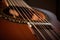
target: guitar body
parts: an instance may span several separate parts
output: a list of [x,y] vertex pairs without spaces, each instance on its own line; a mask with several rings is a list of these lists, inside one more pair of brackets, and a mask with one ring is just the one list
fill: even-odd
[[[37,34],[35,34],[35,32],[33,28],[30,27],[29,26],[28,24],[18,23],[18,22],[12,22],[12,21],[7,20],[6,18],[3,17],[4,18],[0,17],[0,40],[46,40],[44,39],[40,35],[39,38],[36,36]],[[52,23],[52,25],[54,25],[52,28],[53,28],[53,30],[55,30],[57,34],[60,35],[60,26],[59,25],[60,25],[59,21],[57,20],[56,16],[50,12],[46,10],[44,10],[39,8],[35,8],[36,10],[42,11],[42,14],[40,16],[43,15],[42,18],[43,18],[43,21],[45,16],[47,15],[48,18],[50,19],[48,21]],[[3,13],[2,9],[3,10],[8,7],[8,4],[6,4],[6,2],[5,2],[6,0],[0,2],[3,6],[1,6],[1,8],[0,8],[2,12],[1,13]],[[48,39],[46,39],[47,40],[49,39],[49,40],[51,40],[51,39],[49,39],[49,36]],[[15,18],[15,15],[13,19]],[[31,18],[35,20],[34,18]],[[3,8],[3,7],[5,7]],[[47,14],[45,15],[45,14]],[[60,40],[60,39],[58,38]],[[1,15],[0,15],[1,16]],[[35,17],[36,18],[36,17]],[[60,36],[59,36],[60,37]]]
[[37,40],[34,34],[32,34],[32,33],[28,27],[28,25],[26,24],[21,24],[13,23],[3,19],[0,19],[0,33],[1,31],[0,35],[0,39],[3,40]]

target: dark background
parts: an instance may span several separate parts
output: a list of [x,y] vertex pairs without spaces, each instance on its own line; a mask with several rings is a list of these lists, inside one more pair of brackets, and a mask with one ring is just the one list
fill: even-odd
[[49,10],[55,13],[56,13],[56,0],[24,0],[31,6],[37,7]]
[[[60,17],[59,19],[60,15],[60,13],[59,15],[60,11],[58,9],[60,8],[56,6],[59,6],[57,4],[57,0],[23,0],[31,6],[40,8],[48,10],[54,13],[57,17],[60,22]],[[60,0],[58,3],[59,5]],[[58,10],[58,11],[57,12],[57,10]]]

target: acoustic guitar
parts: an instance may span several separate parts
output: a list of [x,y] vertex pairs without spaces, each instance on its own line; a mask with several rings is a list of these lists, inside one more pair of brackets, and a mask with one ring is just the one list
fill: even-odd
[[0,3],[0,40],[60,40],[60,25],[59,27],[60,24],[55,15],[51,12],[43,9],[31,7],[32,6],[27,5],[27,3],[26,3],[22,0],[1,0]]

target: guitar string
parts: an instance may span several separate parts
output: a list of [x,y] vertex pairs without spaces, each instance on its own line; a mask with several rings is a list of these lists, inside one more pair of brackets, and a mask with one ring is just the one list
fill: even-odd
[[[22,3],[21,1],[20,3],[22,7],[26,7],[22,5],[24,4]],[[19,2],[18,4],[16,0],[16,2],[19,6]],[[27,15],[30,17],[28,13]]]
[[[37,16],[35,13],[33,13],[31,9],[27,7],[23,2],[20,3],[23,3],[22,5],[28,8],[29,9],[30,9],[29,12],[30,15],[35,14],[38,18],[38,14]],[[41,17],[40,20],[42,20],[43,21]],[[27,8],[26,10],[28,11]]]
[[[26,6],[23,2],[22,0],[22,3]],[[51,30],[47,30],[49,31]],[[42,19],[42,21],[43,21],[43,20]],[[50,33],[51,33],[52,32],[50,32]]]
[[[55,38],[59,39],[58,34],[56,32],[54,32],[54,30],[48,30]],[[52,32],[53,31],[53,32]],[[53,33],[54,32],[54,33]],[[49,34],[50,35],[50,34]]]
[[[40,17],[39,13],[36,12],[32,7],[29,7],[29,5],[26,4],[24,1],[22,3],[24,3],[24,5],[26,5],[27,8],[29,8],[30,11],[33,10],[35,12],[34,14],[37,16],[42,20],[42,18]],[[30,9],[31,9],[31,10]],[[37,14],[36,13],[37,13]],[[38,15],[37,15],[38,14]]]
[[[51,30],[49,30],[52,35],[54,35],[55,38],[60,39],[59,37],[60,37],[56,32],[57,31]],[[45,19],[48,23],[50,21],[48,21]],[[53,27],[54,27],[54,25],[50,25]]]
[[[42,19],[42,21],[43,21],[43,20]],[[44,30],[44,29],[43,28],[43,30]]]
[[[25,8],[25,4],[22,2],[20,4],[23,3],[22,4]],[[19,4],[19,3],[16,4],[20,5]],[[17,1],[16,0],[16,2],[17,2]],[[28,10],[27,9],[27,11],[28,11]],[[43,28],[43,30],[44,30],[44,29]],[[47,31],[46,30],[46,32],[47,32]]]
[[[36,28],[36,27],[32,22],[32,24],[41,35],[44,39],[45,40],[47,40],[45,38],[39,30],[40,29]],[[29,21],[30,22],[32,21],[24,14],[27,18]]]
[[[48,30],[44,24],[42,27],[40,27],[43,33],[47,39],[47,40],[54,40],[56,38],[53,37],[49,31],[49,28]],[[47,37],[48,37],[49,38],[47,38]],[[54,39],[53,39],[53,38],[54,38]]]
[[[7,0],[9,4],[11,5],[12,8],[17,10],[16,10],[20,15],[23,18],[23,20],[25,20],[27,22],[26,19],[23,16],[22,14],[20,14],[21,12],[16,7],[14,8],[13,6],[9,0]],[[14,5],[14,6],[16,6]],[[10,8],[10,7],[9,8]]]
[[[58,34],[53,30],[49,30],[50,32],[55,38],[60,39]],[[53,27],[54,27],[54,25],[50,25]],[[47,21],[46,18],[45,20]],[[49,22],[49,21],[48,20],[48,22]]]
[[[31,18],[31,15],[33,15],[32,11],[31,13],[30,10],[27,10],[29,9],[24,6],[22,5],[24,5],[21,1],[20,4],[18,3],[20,2],[16,1],[18,6],[19,5],[20,5],[21,3],[21,5],[23,8],[21,9],[23,9],[27,12],[26,16],[27,14],[28,18]],[[30,15],[29,16],[29,14],[30,14]]]
[[[38,15],[34,13],[37,13],[35,12],[33,13],[31,9],[24,5],[27,5],[23,2],[20,2],[24,4],[21,4],[29,9],[30,15],[33,14],[35,14],[38,18]],[[42,20],[42,18],[39,19]],[[26,10],[28,11],[27,8]]]
[[[20,4],[22,3],[22,5],[24,4],[21,1]],[[17,4],[19,5],[18,3]],[[16,1],[17,2],[17,1]],[[24,6],[23,7],[24,7]]]
[[[51,30],[49,30],[50,32],[55,38],[60,39],[59,37],[60,37],[56,32],[57,31]],[[50,21],[48,21],[45,19],[48,23]],[[53,27],[54,27],[54,25],[50,25]]]
[[[23,6],[22,10],[23,8],[28,14],[29,12],[30,11],[26,9],[29,9],[24,6],[23,5],[20,0],[19,0],[20,2],[20,4],[17,2],[19,1],[15,1],[19,4],[15,4],[18,5],[22,4],[21,5],[22,8]],[[27,14],[25,14],[29,17],[27,18],[31,18],[31,15]]]
[[[34,8],[30,7],[29,6],[29,5],[25,4],[26,6],[32,9]],[[55,34],[56,37],[57,35],[57,33],[53,30],[52,30]],[[48,22],[51,23],[46,19],[45,19],[47,23]],[[23,3],[25,3],[24,0]],[[37,15],[39,13],[35,14]],[[53,24],[52,26],[54,26]],[[50,29],[49,31],[51,31]],[[38,10],[37,9],[37,11],[38,11]],[[38,15],[38,16],[39,16],[40,15]],[[58,37],[57,36],[57,38],[58,38]]]
[[[55,38],[60,39],[59,37],[60,37],[58,33],[57,34],[55,30],[49,30],[52,34],[52,36],[53,34]],[[50,21],[48,21],[45,19],[48,23]],[[50,26],[54,27],[54,25],[52,25]],[[33,8],[32,7],[32,9],[33,9]],[[37,10],[36,9],[36,11],[37,11]],[[49,28],[49,27],[48,26],[48,28]]]
[[[53,30],[52,30],[55,34],[56,37],[58,38],[60,37],[57,37],[59,35]],[[34,11],[35,11],[33,7],[29,7]],[[51,22],[47,21],[47,18],[46,20],[45,18],[46,22],[50,23]],[[38,12],[36,12],[38,15],[39,16]],[[53,26],[54,28],[54,25],[50,25]],[[50,29],[49,31],[51,31]],[[36,9],[36,11],[37,11],[37,10]]]
[[[23,6],[25,5],[26,6],[23,2],[21,2]],[[42,22],[44,22],[43,19]],[[45,31],[48,33],[46,30]],[[43,30],[44,30],[44,29],[43,28]],[[50,35],[50,37],[51,37],[51,36]],[[53,38],[53,37],[52,36],[52,38]]]

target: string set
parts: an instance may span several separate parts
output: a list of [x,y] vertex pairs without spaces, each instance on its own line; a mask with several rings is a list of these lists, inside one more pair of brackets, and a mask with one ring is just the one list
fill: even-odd
[[[32,21],[29,19],[30,15],[35,14],[39,19],[42,20],[42,22],[46,23],[45,22],[48,22],[46,18],[45,21],[44,20],[42,20],[42,18],[39,15],[40,12],[37,11],[37,10],[34,10],[34,9],[28,6],[26,6],[26,4],[23,1],[20,1],[20,0],[7,0],[12,7],[13,9],[16,9],[18,13],[20,14],[21,17],[25,20],[29,20],[30,23],[32,23],[33,26],[34,26],[34,27],[39,33],[43,37],[44,40],[46,40],[45,36],[41,33],[41,31],[36,27],[37,26],[32,23]],[[13,6],[19,5],[20,7],[27,7],[27,8],[31,8],[31,9],[29,9],[30,11],[28,11],[26,8],[23,8],[23,9],[19,8],[23,13],[26,16],[27,19],[24,18],[24,16],[21,14],[21,12],[18,10],[18,8],[15,7],[15,8]],[[52,39],[54,40],[55,39],[54,36],[51,35],[51,31],[47,29],[43,29],[45,27],[46,28],[44,25],[41,27],[43,31],[46,31],[51,38]],[[30,15],[26,11],[27,10],[29,13],[30,13]],[[58,39],[60,38],[57,37],[57,35],[55,35]],[[33,13],[32,10],[35,12]],[[28,22],[28,21],[25,21]],[[31,10],[31,9],[33,9]],[[23,11],[23,10],[25,10]],[[26,13],[26,14],[25,14]],[[26,15],[27,14],[27,15]],[[28,15],[28,16],[27,16]],[[54,32],[54,31],[53,31]]]

